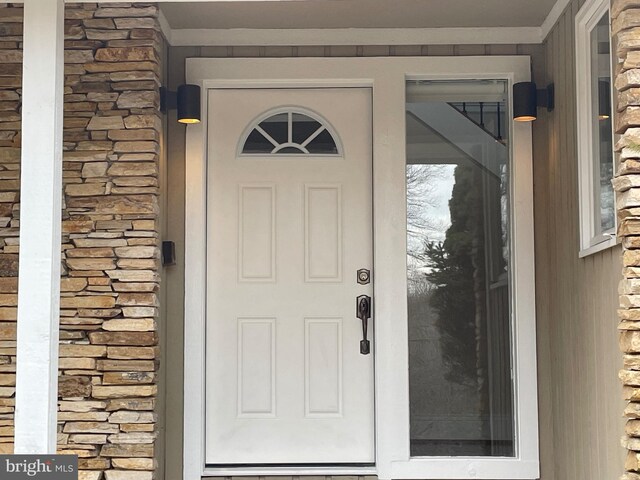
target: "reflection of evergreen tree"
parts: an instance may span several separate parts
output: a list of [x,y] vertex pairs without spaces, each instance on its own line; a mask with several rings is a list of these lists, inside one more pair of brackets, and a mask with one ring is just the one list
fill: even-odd
[[435,286],[431,298],[431,304],[438,314],[436,323],[440,333],[443,356],[448,365],[447,378],[452,382],[477,384],[481,377],[480,372],[482,366],[479,361],[484,355],[479,349],[478,334],[481,334],[484,315],[484,260],[482,199],[482,182],[481,173],[478,169],[468,165],[458,165],[454,172],[455,181],[449,205],[451,224],[447,230],[444,242],[429,242],[425,244],[425,257],[429,270],[425,275],[431,284]]

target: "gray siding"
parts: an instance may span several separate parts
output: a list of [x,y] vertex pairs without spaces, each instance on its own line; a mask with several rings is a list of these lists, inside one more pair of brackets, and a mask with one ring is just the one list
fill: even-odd
[[579,260],[579,225],[576,120],[574,36],[574,17],[584,0],[572,0],[544,43],[546,72],[535,72],[539,86],[554,82],[556,93],[556,107],[550,114],[540,109],[541,117],[536,123],[534,146],[534,182],[536,245],[538,339],[542,470],[544,480],[560,480],[571,479],[594,480],[617,479],[623,472],[624,450],[619,446],[624,424],[621,415],[623,407],[621,386],[617,374],[622,358],[617,345],[617,286],[621,276],[621,250],[618,246]]

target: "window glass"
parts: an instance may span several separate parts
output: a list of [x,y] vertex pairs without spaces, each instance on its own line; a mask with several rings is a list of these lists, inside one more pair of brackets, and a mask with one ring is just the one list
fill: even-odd
[[606,12],[590,32],[591,58],[591,73],[592,113],[591,123],[593,144],[593,191],[595,208],[593,212],[594,232],[593,244],[602,241],[602,234],[613,232],[615,225],[615,214],[614,191],[611,183],[614,172],[612,137],[611,84],[609,16]]
[[248,154],[269,154],[274,148],[274,144],[269,141],[261,132],[255,129],[250,132],[245,142],[243,149],[243,153]]
[[242,150],[242,154],[270,154],[279,155],[296,154],[335,155],[339,153],[337,144],[327,127],[317,119],[305,114],[293,111],[289,111],[269,116],[252,129],[246,138]]
[[318,121],[300,113],[292,113],[292,142],[300,144],[304,142],[322,126]]
[[[444,91],[455,91],[457,101],[430,100],[415,82],[408,83],[406,111],[407,141],[406,185],[407,189],[407,235],[410,413],[410,452],[413,457],[438,456],[515,456],[515,446],[512,370],[510,267],[509,156],[507,122],[506,83],[474,81],[468,101],[460,101],[460,95],[470,82],[458,85],[451,81]],[[423,83],[427,92],[434,90],[428,81]]]
[[278,144],[286,143],[288,136],[288,116],[285,112],[281,114],[273,115],[260,123],[259,126]]
[[317,154],[337,154],[338,152],[337,146],[333,138],[329,132],[325,129],[319,133],[307,144],[307,148],[310,153]]

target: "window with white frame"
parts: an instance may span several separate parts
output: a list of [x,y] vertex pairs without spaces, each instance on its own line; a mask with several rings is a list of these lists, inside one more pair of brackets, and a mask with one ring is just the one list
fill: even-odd
[[580,257],[594,253],[615,244],[615,229],[616,225],[615,206],[615,198],[612,182],[614,171],[614,156],[613,151],[611,57],[609,0],[592,0],[585,3],[576,17],[576,72],[577,94],[578,160],[580,222]]
[[513,168],[514,127],[510,117],[509,82],[505,78],[463,80],[407,79],[405,99],[406,125],[407,312],[409,392],[409,460],[397,478],[480,478],[479,468],[485,469],[482,478],[537,478],[536,449],[527,443],[527,436],[537,428],[537,419],[523,402],[522,389],[527,381],[535,378],[535,363],[528,363],[525,344],[517,341],[519,330],[526,327],[527,317],[517,308],[526,298],[514,290],[514,277],[522,243],[515,243],[513,224],[521,219],[515,211],[513,181],[517,169]]
[[[412,457],[515,457],[514,404],[513,400],[510,290],[511,257],[510,253],[509,144],[507,82],[503,80],[474,80],[470,81],[410,81],[407,85],[407,236],[410,420],[410,452]],[[459,89],[461,101],[453,102],[445,98],[434,99],[430,92],[439,89]]]
[[251,127],[245,135],[240,149],[241,155],[339,155],[339,148],[328,124],[318,117],[303,109],[287,108],[283,109],[277,109],[262,116]]

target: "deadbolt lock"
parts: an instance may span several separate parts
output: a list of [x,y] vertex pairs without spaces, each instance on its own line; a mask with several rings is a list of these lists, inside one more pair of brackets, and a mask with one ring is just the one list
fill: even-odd
[[370,271],[366,269],[359,269],[357,272],[357,280],[358,284],[365,285],[369,284],[370,282]]

